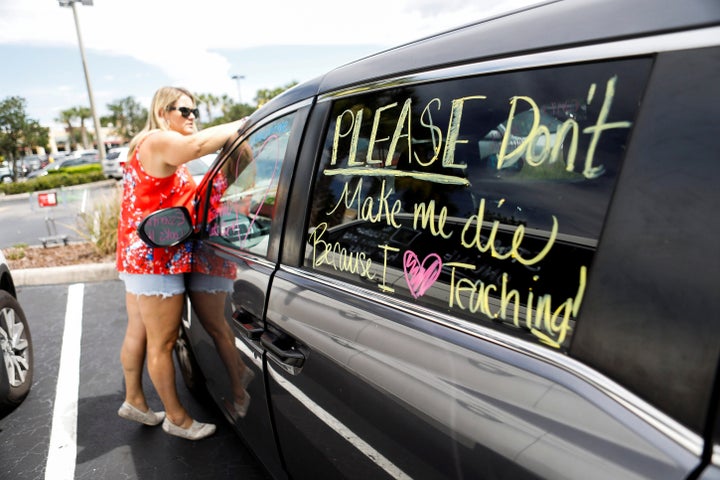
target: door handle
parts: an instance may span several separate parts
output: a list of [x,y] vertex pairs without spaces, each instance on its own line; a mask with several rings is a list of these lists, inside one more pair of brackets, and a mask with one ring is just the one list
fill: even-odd
[[301,367],[304,363],[306,356],[300,349],[292,338],[286,335],[276,335],[270,332],[266,332],[261,335],[260,340],[263,346],[282,363],[294,367]]
[[240,332],[249,339],[256,341],[260,339],[263,332],[263,327],[259,320],[249,312],[241,307],[233,312],[232,317],[236,325],[240,327]]

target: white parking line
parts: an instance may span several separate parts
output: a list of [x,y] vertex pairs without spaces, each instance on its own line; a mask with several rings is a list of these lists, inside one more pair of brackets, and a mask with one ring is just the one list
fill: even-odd
[[45,476],[45,480],[73,480],[75,471],[77,448],[77,424],[80,357],[84,284],[71,284],[68,288],[68,295],[56,393]]

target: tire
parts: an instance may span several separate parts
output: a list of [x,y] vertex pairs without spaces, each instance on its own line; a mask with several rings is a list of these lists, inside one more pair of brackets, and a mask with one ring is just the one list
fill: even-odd
[[34,363],[31,336],[25,315],[20,305],[14,297],[5,291],[0,291],[0,350],[2,354],[2,363],[0,363],[0,417],[4,416],[18,406],[28,395],[32,383]]
[[185,385],[195,398],[203,402],[210,400],[209,393],[206,386],[206,380],[200,369],[186,333],[183,327],[181,327],[175,344],[174,350]]

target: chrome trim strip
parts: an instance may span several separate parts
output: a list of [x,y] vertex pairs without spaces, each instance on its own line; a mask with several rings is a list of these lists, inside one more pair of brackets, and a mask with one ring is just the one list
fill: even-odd
[[[276,365],[286,371],[291,375],[298,374],[291,367],[278,360],[275,360],[277,365],[268,364],[270,375],[277,383],[281,387],[321,421],[354,447],[380,468],[387,472],[393,478],[401,480],[411,480],[410,476],[375,449],[359,435],[336,418],[305,394],[290,381],[286,380],[277,370]],[[248,359],[258,368],[263,371],[262,358],[248,347],[243,340],[235,336],[235,346],[237,350],[245,354]],[[267,355],[273,355],[269,351]]]
[[369,460],[389,474],[392,478],[400,480],[411,480],[411,477],[386,457],[376,450],[365,440],[305,394],[291,382],[287,380],[277,371],[273,365],[269,365],[270,374],[277,384],[292,396],[326,425],[354,447]]
[[[269,114],[261,117],[254,123],[251,126],[247,131],[243,132],[243,136],[246,137],[250,135],[260,127],[274,120],[287,114],[300,109],[313,103],[313,97],[308,97],[310,98],[303,99],[284,107]],[[261,112],[260,109],[255,112]]]
[[239,259],[246,263],[263,265],[270,270],[274,270],[276,265],[275,262],[269,261],[266,257],[260,256],[247,250],[244,250],[237,246],[224,245],[216,241],[212,241],[210,237],[202,240],[211,246],[211,247],[237,259]]
[[671,51],[716,46],[720,45],[720,27],[709,27],[690,31],[650,36],[627,40],[603,42],[587,46],[559,49],[486,61],[481,60],[471,61],[464,65],[439,69],[372,82],[321,94],[318,101],[329,101],[341,97],[365,93],[380,89],[418,84],[433,81],[453,79],[471,76],[540,67],[553,66],[583,61],[594,61],[643,55]]
[[703,450],[703,438],[698,435],[611,379],[570,357],[544,347],[530,343],[465,320],[459,319],[443,313],[415,305],[400,299],[391,299],[375,292],[295,267],[281,265],[279,269],[289,274],[303,278],[352,295],[356,298],[364,298],[386,307],[396,309],[434,323],[497,345],[546,363],[570,374],[592,386],[659,431],[692,454],[699,457]]

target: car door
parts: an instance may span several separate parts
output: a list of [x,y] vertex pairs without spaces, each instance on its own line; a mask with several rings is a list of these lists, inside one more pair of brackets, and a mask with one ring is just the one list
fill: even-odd
[[593,261],[653,60],[650,56],[623,60],[581,63],[482,74],[483,68],[433,72],[323,96],[312,113],[290,194],[281,262],[270,291],[262,342],[267,349],[268,391],[281,452],[292,478],[685,478],[698,464],[701,438],[620,385],[567,354],[592,292]]
[[[294,148],[290,148],[306,114],[306,109],[298,113],[292,109],[260,120],[247,132],[225,148],[199,188],[198,209],[202,233],[195,249],[194,274],[205,275],[203,282],[229,291],[226,296],[190,294],[191,314],[185,324],[195,360],[199,366],[209,393],[239,434],[246,440],[269,471],[278,479],[285,476],[275,439],[265,393],[264,368],[264,349],[261,343],[266,296],[275,269],[283,217],[283,206],[275,202],[278,192],[286,182],[282,177],[292,174]],[[246,389],[251,398],[247,413],[243,416],[242,389]],[[245,374],[241,364],[245,365],[253,374]]]

